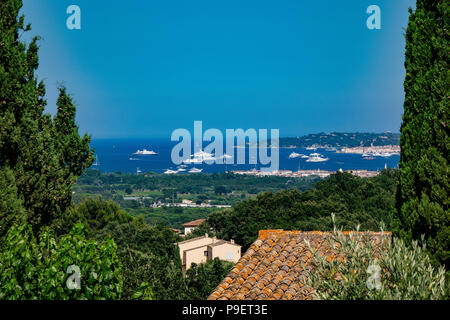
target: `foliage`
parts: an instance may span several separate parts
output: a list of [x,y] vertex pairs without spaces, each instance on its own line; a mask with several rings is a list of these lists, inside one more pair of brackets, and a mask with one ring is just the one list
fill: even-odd
[[369,234],[347,235],[335,229],[332,238],[328,239],[330,245],[333,249],[336,257],[330,261],[323,255],[313,250],[314,257],[311,263],[312,269],[305,281],[309,286],[316,289],[315,297],[319,299],[355,300],[363,299],[374,300],[408,300],[431,299],[448,299],[448,284],[443,266],[438,269],[433,267],[424,247],[419,246],[417,241],[412,242],[412,247],[406,246],[403,240],[394,238],[392,243],[389,238],[384,239],[378,246],[372,241]]
[[15,178],[13,173],[7,166],[0,169],[0,246],[5,237],[8,230],[14,223],[19,223],[25,221],[25,212],[23,208],[23,201],[18,198],[18,192],[17,187],[15,183]]
[[[5,243],[0,254],[0,299],[11,299],[15,300],[36,299],[56,300],[65,299],[120,299],[122,286],[121,266],[116,253],[116,245],[112,239],[107,239],[102,242],[91,240],[86,240],[82,224],[77,224],[70,233],[57,240],[50,228],[46,228],[42,231],[38,242],[35,238],[30,225],[23,224],[18,226],[14,226],[9,229]],[[69,267],[74,265],[79,267],[81,278],[79,289],[69,289],[68,283],[72,275]]]
[[378,230],[381,223],[390,228],[391,214],[394,204],[394,196],[397,172],[393,170],[384,170],[380,176],[372,178],[362,178],[346,173],[337,173],[316,184],[316,188],[301,192],[297,190],[286,190],[275,193],[267,193],[259,194],[256,198],[241,202],[230,209],[211,214],[207,220],[209,225],[220,239],[233,239],[238,243],[242,245],[244,250],[257,238],[259,230],[268,229],[300,230],[307,231],[314,230],[327,231],[333,228],[329,218],[332,212],[336,213],[337,223],[348,229],[354,229],[356,225],[360,224],[363,230]]
[[[143,175],[116,173],[102,173],[97,170],[86,170],[79,179],[74,189],[74,199],[76,203],[80,203],[87,197],[100,197],[105,200],[112,200],[125,210],[134,216],[142,215],[149,224],[163,223],[173,228],[181,228],[183,223],[194,220],[207,218],[210,214],[221,209],[210,207],[177,207],[165,206],[176,202],[180,203],[184,199],[188,199],[196,203],[208,202],[213,205],[232,205],[249,198],[260,192],[277,191],[287,188],[296,188],[300,190],[305,190],[321,179],[314,177],[303,178],[271,177],[257,177],[227,173],[170,175],[150,173]],[[124,197],[128,196],[130,189],[137,200],[124,200]],[[152,206],[161,203],[166,205],[157,207]]]
[[445,0],[417,0],[416,11],[410,10],[409,24],[406,33],[406,67],[404,112],[400,143],[401,147],[400,174],[397,195],[395,233],[409,243],[414,239],[419,239],[424,233],[426,243],[434,262],[446,264],[447,269],[450,265],[450,248],[449,175],[448,170],[449,148],[449,121],[450,71],[448,51],[450,30],[449,24],[450,14],[450,3]]
[[[34,37],[28,44],[21,41],[20,36],[30,30],[30,25],[25,25],[23,16],[18,16],[22,5],[22,0],[6,0],[0,2],[0,168],[9,167],[15,179],[8,179],[17,185],[17,198],[21,199],[27,214],[27,219],[37,233],[41,227],[50,225],[53,219],[61,215],[71,205],[72,188],[83,169],[89,167],[93,159],[93,154],[89,147],[90,137],[86,135],[82,138],[78,135],[78,128],[75,123],[75,108],[71,98],[64,87],[60,87],[60,94],[57,104],[58,110],[54,119],[43,111],[46,105],[44,83],[38,82],[35,72],[39,66],[38,49],[38,37]],[[0,190],[0,197],[3,197],[4,190]]]
[[177,235],[168,228],[161,225],[151,226],[144,222],[141,217],[134,218],[112,201],[104,201],[98,198],[88,198],[77,206],[70,209],[66,215],[57,221],[58,230],[62,235],[77,222],[81,222],[86,225],[89,238],[98,240],[109,236],[113,238],[117,246],[117,254],[122,264],[122,276],[124,280],[122,299],[182,299],[186,289],[182,273],[181,262],[177,265],[176,261],[179,254],[174,245],[179,239]]
[[58,234],[64,234],[70,231],[74,224],[78,222],[83,224],[88,227],[89,231],[94,233],[103,229],[112,221],[116,221],[120,223],[125,223],[129,222],[133,219],[126,211],[122,210],[117,204],[112,201],[103,201],[98,198],[87,198],[77,206],[73,206],[67,210],[65,214],[53,222]]
[[188,291],[188,299],[193,300],[205,300],[226,276],[230,271],[233,266],[233,263],[216,258],[213,260],[209,261],[205,264],[198,264],[193,263],[190,268],[186,272]]

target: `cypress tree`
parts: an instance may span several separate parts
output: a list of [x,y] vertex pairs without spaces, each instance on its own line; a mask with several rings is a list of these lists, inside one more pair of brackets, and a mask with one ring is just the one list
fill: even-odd
[[434,262],[446,264],[447,270],[450,266],[449,254],[450,234],[449,220],[450,220],[448,191],[449,187],[448,161],[449,157],[449,137],[448,118],[450,91],[449,52],[449,24],[450,2],[446,0],[417,0],[416,11],[410,10],[409,24],[406,33],[406,52],[405,61],[406,75],[404,85],[405,95],[403,121],[401,128],[401,157],[399,167],[399,180],[396,198],[396,212],[394,232],[409,243],[413,239],[420,239],[423,234]]
[[[90,137],[86,135],[82,138],[78,135],[78,129],[75,123],[75,107],[65,88],[60,88],[60,96],[58,100],[58,111],[54,119],[44,111],[46,104],[44,83],[38,80],[35,74],[39,64],[38,53],[38,37],[34,37],[28,44],[21,40],[21,35],[31,30],[30,25],[25,25],[23,15],[19,15],[22,4],[22,0],[1,0],[0,5],[0,169],[7,168],[12,171],[12,176],[7,180],[15,183],[17,188],[17,197],[23,204],[28,222],[32,224],[35,231],[46,225],[50,225],[55,218],[63,213],[71,203],[72,187],[84,168],[89,167],[93,160],[93,151],[89,148]],[[0,197],[4,196],[4,188],[0,192]]]

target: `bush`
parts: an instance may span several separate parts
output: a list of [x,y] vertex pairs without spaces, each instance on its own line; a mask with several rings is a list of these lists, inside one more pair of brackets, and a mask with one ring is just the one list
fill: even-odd
[[328,299],[351,300],[359,299],[380,300],[399,300],[448,299],[448,287],[444,266],[437,269],[433,267],[425,247],[420,247],[417,241],[413,242],[412,247],[408,247],[403,240],[394,238],[392,242],[387,238],[377,245],[372,241],[367,241],[369,237],[367,233],[356,235],[345,235],[335,229],[333,235],[329,240],[337,258],[330,261],[316,251],[312,260],[312,271],[307,281],[308,285],[316,290],[315,295],[317,299]]
[[[116,253],[116,245],[112,239],[107,239],[102,242],[85,239],[83,224],[77,224],[69,234],[63,236],[57,241],[52,230],[48,228],[43,229],[38,242],[34,237],[31,226],[27,224],[10,227],[5,244],[0,253],[0,299],[15,300],[37,299],[54,300],[79,299],[121,299],[122,285],[121,266]],[[80,282],[75,281],[79,275]]]

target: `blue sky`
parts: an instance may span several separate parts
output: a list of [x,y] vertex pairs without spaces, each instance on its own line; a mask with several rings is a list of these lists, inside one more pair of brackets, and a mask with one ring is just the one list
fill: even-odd
[[[78,105],[77,121],[82,132],[87,132],[95,138],[130,137],[168,137],[175,128],[193,129],[193,120],[202,120],[204,128],[280,129],[280,136],[294,136],[317,132],[348,131],[372,132],[399,131],[403,104],[404,52],[404,30],[407,25],[408,7],[415,5],[413,0],[347,0],[343,1],[259,0],[129,1],[85,0],[24,0],[23,12],[33,28],[32,33],[42,36],[38,77],[46,82],[49,112],[55,113],[56,89],[58,82],[64,82]],[[82,30],[66,29],[66,9],[71,3],[81,7]],[[381,8],[381,30],[368,30],[366,9],[373,3]]]

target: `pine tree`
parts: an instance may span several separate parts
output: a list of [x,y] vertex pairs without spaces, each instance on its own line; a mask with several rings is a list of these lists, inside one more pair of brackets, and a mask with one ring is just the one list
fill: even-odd
[[400,142],[401,148],[400,172],[396,200],[395,232],[409,243],[414,239],[419,239],[424,233],[426,243],[435,262],[443,263],[450,268],[450,226],[449,199],[448,195],[449,187],[448,161],[449,157],[449,137],[448,118],[450,91],[449,52],[449,24],[450,4],[449,0],[418,0],[414,12],[411,8],[408,27],[406,33],[406,57],[405,61],[406,75],[404,84],[405,94],[404,111]]
[[[60,96],[58,100],[58,112],[54,119],[44,112],[46,104],[44,83],[39,82],[35,73],[39,65],[38,52],[39,37],[35,37],[27,44],[20,39],[21,35],[31,30],[30,25],[25,25],[23,15],[19,16],[19,12],[22,7],[22,0],[1,0],[0,5],[0,168],[8,167],[12,172],[17,189],[17,197],[22,200],[28,222],[32,224],[35,231],[46,225],[50,225],[55,218],[63,213],[71,203],[72,187],[84,168],[89,167],[93,160],[93,153],[89,146],[90,138],[85,135],[82,139],[78,134],[78,129],[75,123],[75,107],[65,88],[60,88]],[[0,189],[0,197],[4,196],[4,190]]]

